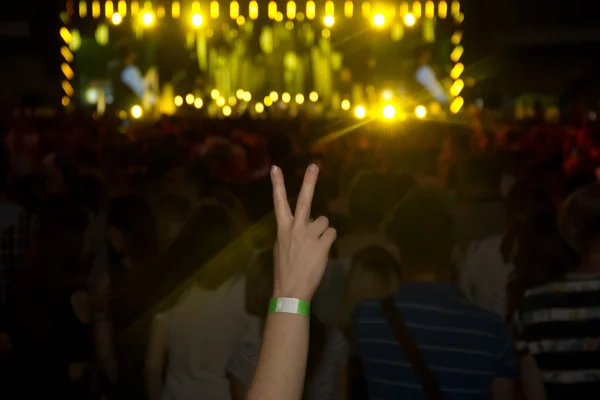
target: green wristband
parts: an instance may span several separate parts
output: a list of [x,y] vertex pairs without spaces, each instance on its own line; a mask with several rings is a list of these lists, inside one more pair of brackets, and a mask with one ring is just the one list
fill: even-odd
[[310,314],[310,302],[303,300],[292,298],[284,298],[272,298],[270,301],[268,311],[270,313],[283,313],[294,314],[308,317]]

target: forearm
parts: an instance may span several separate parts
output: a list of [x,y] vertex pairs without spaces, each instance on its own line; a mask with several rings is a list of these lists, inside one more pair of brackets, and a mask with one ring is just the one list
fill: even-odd
[[297,315],[280,313],[271,313],[267,320],[258,366],[248,394],[248,400],[296,400],[302,397],[307,359],[309,330],[309,318]]

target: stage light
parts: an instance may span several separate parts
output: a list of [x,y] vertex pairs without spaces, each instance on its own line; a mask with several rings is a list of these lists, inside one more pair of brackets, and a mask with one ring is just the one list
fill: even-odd
[[450,89],[450,94],[451,92],[452,96],[457,96],[460,94],[464,87],[464,81],[461,79],[457,79],[452,85]]
[[70,104],[70,98],[66,96],[62,97],[61,101],[63,106],[66,107]]
[[248,102],[250,102],[252,99],[252,95],[249,91],[245,91],[247,92],[244,92],[242,97],[243,101]]
[[127,12],[127,4],[125,0],[119,0],[117,7],[118,13],[122,15],[120,16],[126,16]]
[[393,92],[391,90],[387,89],[382,92],[382,98],[387,101],[391,100],[393,96]]
[[331,36],[331,30],[326,28],[322,30],[322,37],[327,39],[328,38]]
[[200,98],[196,98],[194,101],[194,107],[197,109],[199,109],[203,107],[203,100]]
[[442,0],[438,5],[438,16],[440,19],[444,19],[447,17],[447,13],[448,9],[447,2],[444,0]]
[[464,70],[464,64],[460,63],[455,64],[453,68],[452,68],[450,72],[450,76],[451,78],[456,80],[457,79],[460,77]]
[[192,24],[194,27],[198,27],[202,26],[203,22],[203,17],[199,14],[194,14],[192,17]]
[[150,12],[145,12],[142,17],[142,21],[145,26],[151,26],[154,22],[154,15]]
[[245,17],[240,15],[241,16],[238,16],[236,21],[238,25],[239,26],[243,26],[245,23]]
[[228,117],[232,114],[232,110],[230,106],[224,106],[223,108],[223,112],[224,116]]
[[287,18],[290,19],[295,19],[296,15],[296,3],[293,1],[289,1],[287,4]]
[[318,93],[316,91],[312,91],[309,95],[309,98],[312,103],[313,101],[313,103],[318,101],[319,97]]
[[260,114],[263,113],[265,108],[263,104],[261,103],[256,103],[255,107],[255,111]]
[[269,94],[270,99],[274,102],[277,102],[279,98],[279,96],[277,92],[273,91]]
[[134,119],[138,119],[142,117],[143,113],[143,112],[142,108],[138,105],[136,105],[131,108],[131,115]]
[[239,14],[239,3],[235,0],[230,3],[230,17],[232,20],[236,20],[238,18]]
[[105,14],[106,18],[111,18],[114,13],[114,5],[112,1],[113,0],[109,0],[105,2]]
[[213,89],[211,92],[211,97],[213,100],[217,100],[219,98],[220,94],[220,93],[217,89]]
[[244,93],[245,93],[243,89],[238,89],[236,92],[236,97],[241,100],[243,99]]
[[122,20],[122,16],[118,13],[114,13],[111,18],[113,24],[116,25],[117,25],[121,24]]
[[316,6],[314,1],[310,0],[306,2],[306,16],[309,20],[313,20],[315,18],[316,12]]
[[268,5],[268,18],[274,20],[276,19],[277,14],[278,10],[277,9],[277,4],[275,1],[271,1]]
[[405,25],[410,27],[414,26],[416,21],[414,15],[410,13],[409,13],[404,16],[404,21]]
[[182,96],[177,95],[179,96],[175,96],[174,100],[174,104],[178,107],[182,106],[184,101],[182,97]]
[[283,20],[283,13],[281,12],[277,12],[276,16],[275,17],[275,21],[278,22],[282,22]]
[[234,106],[237,104],[237,100],[236,97],[232,96],[228,98],[228,103],[230,106]]
[[289,93],[285,92],[286,93],[283,93],[281,97],[283,102],[287,104],[288,103],[291,101],[291,95]]
[[353,3],[351,0],[347,0],[345,3],[344,8],[344,13],[347,19],[348,18],[352,18],[353,16],[354,10]]
[[88,88],[85,93],[85,99],[88,104],[96,104],[98,100],[98,91],[94,88]]
[[365,118],[366,114],[366,110],[364,106],[357,106],[354,111],[354,116],[355,114],[356,118],[361,119]]
[[425,107],[421,105],[418,105],[415,110],[415,114],[417,118],[422,119],[426,117],[427,113],[427,111]]
[[300,105],[304,103],[305,99],[304,95],[302,94],[297,94],[295,97],[295,99],[296,103]]
[[450,106],[450,110],[453,114],[457,114],[460,110],[464,104],[464,100],[462,97],[458,96],[452,102]]
[[258,18],[259,10],[258,2],[256,0],[252,0],[249,4],[249,15],[250,19],[255,20]]
[[221,96],[217,98],[216,101],[217,106],[222,107],[224,106],[226,102],[224,97]]
[[263,100],[265,106],[269,107],[272,106],[273,102],[271,98],[269,96],[265,96]]
[[211,18],[216,19],[219,17],[220,9],[220,7],[218,1],[214,0],[216,1],[211,1],[210,6],[210,14]]
[[193,104],[195,99],[193,94],[189,93],[191,94],[187,94],[185,100],[188,105],[192,105]]
[[348,111],[350,109],[351,105],[350,101],[346,99],[344,99],[341,103],[341,107],[344,111]]
[[181,11],[181,6],[179,2],[177,1],[175,1],[172,3],[171,10],[172,17],[176,19],[180,17]]
[[325,3],[325,13],[329,15],[333,15],[335,10],[335,8],[334,1],[330,0],[327,0]]
[[392,105],[387,105],[383,108],[382,113],[384,118],[387,119],[393,119],[396,115],[396,110],[394,106]]
[[455,63],[459,61],[464,51],[464,49],[462,45],[457,45],[453,50],[450,55],[451,60],[455,62]]
[[330,27],[331,27],[335,24],[335,20],[334,16],[330,15],[326,15],[324,18],[323,22],[325,26]]
[[383,14],[379,13],[377,14],[375,14],[373,18],[373,22],[376,27],[383,27],[385,24],[385,17]]

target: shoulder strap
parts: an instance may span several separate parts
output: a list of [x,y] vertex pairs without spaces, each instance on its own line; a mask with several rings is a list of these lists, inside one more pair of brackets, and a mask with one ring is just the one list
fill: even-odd
[[420,383],[426,395],[429,400],[443,400],[443,394],[432,372],[428,366],[412,337],[410,332],[403,319],[402,315],[395,305],[393,297],[387,297],[382,302],[382,308],[388,323],[395,333],[398,341],[402,346],[404,353]]

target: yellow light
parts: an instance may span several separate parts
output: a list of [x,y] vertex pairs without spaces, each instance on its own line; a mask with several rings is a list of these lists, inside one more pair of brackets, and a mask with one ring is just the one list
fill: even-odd
[[149,26],[153,24],[154,22],[154,15],[150,12],[145,12],[142,17],[142,21],[145,26]]
[[455,18],[455,21],[459,24],[461,24],[464,20],[464,15],[463,13],[459,13]]
[[70,98],[66,96],[62,97],[61,101],[63,106],[66,107],[70,104]]
[[281,97],[283,102],[287,104],[288,103],[291,101],[291,95],[289,93],[285,92],[284,92]]
[[72,86],[68,81],[64,80],[62,82],[62,86],[63,90],[67,96],[72,97],[74,94],[74,90]]
[[269,107],[272,106],[273,102],[271,98],[269,96],[265,96],[265,97],[263,101],[265,106]]
[[232,110],[230,106],[224,106],[222,111],[223,111],[224,116],[228,117],[232,114]]
[[190,93],[186,95],[185,100],[188,105],[192,105],[193,104],[195,99],[194,95]]
[[174,104],[178,107],[182,106],[184,101],[182,97],[182,96],[177,95],[174,99]]
[[369,17],[371,13],[371,9],[370,4],[369,2],[363,2],[361,9],[363,16],[368,17]]
[[286,21],[286,22],[285,26],[287,30],[291,30],[290,31],[294,29],[294,23],[291,21]]
[[326,15],[323,21],[325,26],[330,27],[332,27],[335,23],[335,19],[333,15]]
[[438,5],[438,17],[442,19],[445,19],[447,16],[448,7],[446,1],[442,0]]
[[134,0],[135,1],[132,1],[130,5],[131,13],[132,16],[136,16],[139,12],[139,2]]
[[94,18],[98,18],[100,16],[101,12],[101,7],[99,1],[93,1],[92,4],[92,15]]
[[333,1],[331,0],[327,0],[325,3],[325,13],[329,15],[334,15],[334,10],[335,6]]
[[65,27],[61,27],[60,31],[59,31],[61,38],[66,42],[64,43],[69,44],[71,41],[72,40],[72,36],[68,29]]
[[118,25],[121,24],[122,20],[122,17],[120,13],[114,13],[111,18],[112,22],[114,25]]
[[450,55],[451,60],[455,62],[455,63],[459,61],[462,55],[464,50],[462,46],[460,45],[454,48]]
[[283,20],[283,16],[282,12],[277,12],[275,19],[278,22],[282,22]]
[[313,101],[313,103],[318,101],[319,97],[318,93],[316,91],[312,91],[309,95],[309,98],[312,103]]
[[351,105],[350,101],[346,99],[344,99],[341,103],[341,107],[344,111],[348,111],[350,109]]
[[459,30],[454,32],[451,38],[451,43],[454,45],[459,45],[461,41],[463,32]]
[[410,13],[409,13],[404,16],[404,21],[405,25],[410,27],[414,25],[416,21],[414,15]]
[[224,97],[221,96],[217,98],[216,101],[217,106],[222,107],[224,106],[226,102]]
[[230,15],[231,19],[237,19],[239,15],[239,3],[236,1],[232,1],[230,4]]
[[74,75],[74,73],[71,67],[66,63],[62,63],[61,68],[62,71],[66,78],[69,80],[73,79]]
[[214,100],[218,99],[220,97],[220,93],[217,89],[213,89],[211,92],[211,98]]
[[422,11],[421,4],[419,1],[415,1],[414,3],[413,1],[412,11],[415,17],[416,18],[420,18],[421,16]]
[[210,3],[210,14],[211,18],[216,19],[219,17],[220,8],[219,5],[218,1],[215,0]]
[[304,21],[305,17],[305,14],[302,12],[297,12],[296,19],[299,21]]
[[314,1],[310,0],[306,2],[306,16],[309,20],[313,20],[315,18],[316,12],[316,6]]
[[125,0],[119,0],[118,5],[118,13],[123,17],[127,15],[127,4]]
[[243,26],[245,23],[245,17],[241,15],[239,17],[238,15],[236,22],[238,25],[239,26]]
[[279,96],[277,92],[273,91],[269,94],[270,99],[274,102],[277,102],[279,98]]
[[385,23],[385,17],[383,14],[379,13],[373,16],[373,22],[375,26],[379,27],[383,27]]
[[178,1],[174,1],[172,4],[171,9],[171,13],[173,18],[179,18],[181,13],[181,7],[179,2]]
[[427,18],[431,19],[435,17],[435,6],[433,1],[429,0],[425,3],[425,14]]
[[393,96],[393,92],[391,90],[387,89],[382,92],[382,98],[387,101],[391,100]]
[[261,103],[256,103],[255,108],[256,112],[260,114],[263,113],[265,108],[263,104]]
[[276,18],[277,14],[277,4],[275,1],[271,1],[268,5],[268,17],[273,20]]
[[114,12],[114,5],[112,1],[111,0],[107,0],[105,4],[105,14],[107,18],[111,18]]
[[450,89],[450,93],[454,96],[458,96],[460,94],[464,87],[464,81],[461,79],[457,79],[452,85]]
[[257,2],[256,0],[252,0],[249,4],[249,15],[250,19],[255,20],[258,18],[259,11],[259,7]]
[[243,95],[242,100],[246,102],[250,102],[252,99],[252,94],[250,92],[246,91]]
[[387,105],[383,108],[382,113],[385,119],[393,119],[396,115],[396,110],[394,106],[392,105]]
[[228,104],[231,106],[235,106],[237,103],[237,99],[233,96],[228,99]]
[[241,100],[242,100],[245,92],[243,89],[238,89],[236,92],[236,97]]
[[192,24],[194,27],[198,27],[202,26],[203,22],[203,17],[199,14],[193,14],[192,19]]
[[61,54],[65,60],[65,61],[69,62],[69,63],[73,61],[73,55],[69,49],[65,46],[64,46],[62,47],[61,48]]
[[295,98],[296,103],[300,105],[304,103],[305,102],[305,98],[304,95],[299,93],[299,94],[296,95]]
[[453,68],[451,69],[450,73],[450,77],[455,80],[459,78],[463,72],[464,70],[464,64],[460,63],[455,64]]
[[296,7],[296,3],[293,1],[289,1],[287,4],[287,18],[290,19],[294,19],[296,16],[296,11],[297,11]]
[[331,32],[330,30],[326,28],[327,29],[323,29],[322,33],[322,37],[325,38],[329,38],[331,36]]
[[191,9],[192,13],[199,13],[200,11],[200,2],[198,1],[193,1],[192,4]]
[[81,18],[85,18],[87,15],[87,2],[85,1],[80,1],[79,6],[79,15]]
[[418,105],[415,110],[415,114],[417,118],[422,119],[427,115],[427,111],[425,107],[421,105]]
[[347,18],[351,18],[353,17],[354,9],[352,0],[349,0],[345,2],[344,9],[344,13],[346,17]]
[[354,111],[354,115],[359,119],[361,119],[365,118],[366,115],[366,111],[365,107],[361,105],[362,106],[357,106]]
[[450,106],[450,110],[453,114],[457,114],[460,110],[464,104],[464,100],[462,97],[458,96],[452,102]]
[[132,107],[131,111],[131,115],[134,119],[138,119],[142,117],[143,113],[143,112],[142,108],[138,105],[136,105]]
[[456,18],[457,17],[459,16],[460,12],[460,2],[455,0],[451,2],[451,15]]
[[407,14],[409,13],[409,6],[408,2],[404,1],[400,4],[400,16],[403,17]]

